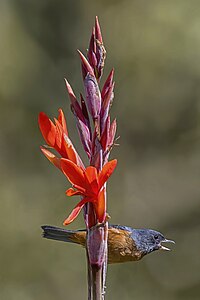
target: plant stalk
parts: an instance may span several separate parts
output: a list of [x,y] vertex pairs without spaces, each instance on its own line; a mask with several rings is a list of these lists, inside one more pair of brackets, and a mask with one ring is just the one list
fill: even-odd
[[87,266],[88,272],[87,276],[89,277],[87,277],[88,283],[88,300],[92,300],[93,299],[92,290],[92,273],[91,266],[89,260],[88,251],[86,248],[87,256]]
[[91,266],[92,270],[92,293],[93,297],[92,300],[102,300],[102,267],[96,266],[97,265],[93,265]]

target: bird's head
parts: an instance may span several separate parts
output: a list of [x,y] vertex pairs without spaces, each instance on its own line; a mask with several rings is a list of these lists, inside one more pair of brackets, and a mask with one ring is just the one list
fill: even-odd
[[172,240],[166,239],[160,232],[149,229],[134,229],[132,232],[132,236],[136,243],[138,250],[140,250],[143,254],[144,255],[152,252],[156,250],[163,250],[170,251],[170,249],[169,248],[164,246],[163,243],[176,243]]

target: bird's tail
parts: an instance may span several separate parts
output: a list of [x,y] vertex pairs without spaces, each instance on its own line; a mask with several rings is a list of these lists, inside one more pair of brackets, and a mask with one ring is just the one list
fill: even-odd
[[43,229],[43,237],[49,239],[61,241],[65,242],[69,242],[73,243],[80,244],[85,247],[86,232],[85,230],[81,230],[75,231],[71,230],[67,230],[60,228],[52,226],[45,225],[40,227]]

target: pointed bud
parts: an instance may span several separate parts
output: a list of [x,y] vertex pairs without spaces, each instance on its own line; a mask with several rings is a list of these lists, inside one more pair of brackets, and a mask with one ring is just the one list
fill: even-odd
[[95,42],[95,27],[93,27],[92,30],[92,34],[90,39],[89,50],[88,48],[88,53],[92,51],[93,52],[95,53],[96,52],[96,48],[94,47],[96,47]]
[[88,55],[87,55],[89,62],[93,68],[93,69],[95,68],[97,64],[96,56],[95,52],[96,54],[96,48],[95,33],[95,28],[93,27],[92,35],[91,36],[90,43],[88,51]]
[[75,116],[82,120],[84,123],[84,118],[81,107],[80,106],[74,93],[70,85],[66,79],[65,80],[66,86],[67,88],[71,103],[73,114],[74,112]]
[[81,52],[82,51],[77,50],[80,56],[82,63],[83,76],[84,80],[85,78],[88,73],[93,77],[95,76],[94,73],[93,69],[88,61],[85,57]]
[[83,145],[84,149],[90,159],[91,153],[91,146],[90,131],[85,123],[84,123],[79,119],[77,119],[77,126],[80,138]]
[[109,88],[107,92],[104,97],[101,109],[101,130],[104,130],[105,123],[107,119],[109,112],[114,96],[113,90],[114,88],[114,82]]
[[98,19],[98,18],[96,15],[95,22],[95,36],[98,41],[102,44],[103,42],[101,31]]
[[109,141],[109,137],[110,125],[110,116],[108,116],[106,120],[103,132],[101,136],[101,141],[100,139],[101,145],[102,147],[105,152]]
[[90,61],[89,59],[91,66],[92,64],[93,69],[96,70],[97,66],[97,62],[98,64],[96,56],[94,52],[91,52],[90,59]]
[[112,85],[113,84],[114,68],[113,68],[109,74],[106,80],[102,89],[101,96],[102,94],[102,99],[104,99],[106,94]]
[[115,138],[116,133],[117,125],[116,119],[115,118],[111,124],[109,132],[108,143],[108,145],[109,147],[113,145]]
[[115,120],[111,123],[108,135],[107,144],[106,150],[104,152],[104,163],[106,163],[107,162],[111,151],[115,141],[115,137],[116,133],[117,125],[116,119],[113,119]]

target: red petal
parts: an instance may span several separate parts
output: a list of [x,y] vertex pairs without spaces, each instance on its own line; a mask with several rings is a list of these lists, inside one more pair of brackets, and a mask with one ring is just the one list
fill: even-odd
[[83,169],[84,167],[83,163],[80,157],[74,147],[71,141],[67,135],[65,134],[64,133],[63,140],[64,138],[63,143],[64,148],[65,146],[65,151],[68,158],[70,160],[79,166],[81,166]]
[[62,109],[59,109],[59,111],[58,120],[62,127],[65,134],[68,135],[67,125],[66,124],[66,120],[63,112]]
[[89,184],[88,189],[89,190],[93,190],[91,191],[95,194],[98,194],[99,190],[98,180],[97,169],[95,167],[91,166],[90,166],[86,168],[85,172],[85,176]]
[[84,194],[80,191],[74,190],[73,188],[69,188],[66,192],[67,197],[68,196],[82,195]]
[[80,191],[81,194],[85,194],[86,190],[86,189],[75,184],[72,186],[79,191]]
[[101,188],[104,184],[112,174],[117,164],[117,160],[115,159],[113,160],[108,162],[103,166],[102,170],[99,175],[99,185]]
[[105,192],[105,188],[101,190],[99,194],[97,203],[93,205],[95,205],[96,214],[99,222],[101,223],[105,221],[106,213],[106,203]]
[[65,134],[64,130],[62,127],[62,126],[57,119],[55,119],[56,129],[56,144],[54,148],[58,151],[63,158],[69,159],[73,161],[73,162],[77,164],[77,154],[74,148],[72,143],[69,138],[67,134]]
[[46,149],[42,147],[40,147],[40,148],[43,153],[51,163],[52,163],[57,167],[60,169],[61,169],[60,162],[60,158],[57,157],[52,153]]
[[[61,148],[62,147],[63,133],[63,129],[61,125],[58,120],[54,118],[55,123],[56,127],[56,150],[60,152]],[[60,153],[61,155],[62,157],[63,155],[61,153]],[[68,158],[67,156],[66,158]]]
[[85,179],[84,174],[82,169],[74,163],[68,159],[65,159],[61,158],[61,168],[63,172],[68,179],[71,183],[79,186],[83,188],[85,187]]
[[67,225],[74,221],[74,220],[78,215],[83,207],[88,201],[89,203],[88,198],[85,198],[79,202],[75,207],[71,213],[68,217],[63,223],[63,225]]
[[43,136],[47,144],[53,147],[54,147],[55,143],[56,133],[56,128],[54,124],[53,123],[44,112],[40,112],[38,120],[40,129]]

